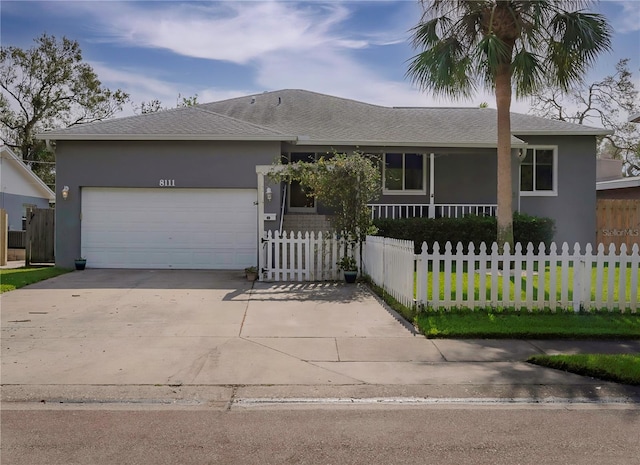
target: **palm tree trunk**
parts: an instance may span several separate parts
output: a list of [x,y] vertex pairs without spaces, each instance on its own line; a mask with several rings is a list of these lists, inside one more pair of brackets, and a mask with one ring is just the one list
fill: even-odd
[[511,88],[511,73],[509,64],[504,64],[499,66],[495,81],[496,91],[497,119],[497,241],[501,251],[505,243],[509,243],[513,251],[513,232],[512,189],[510,110],[512,89]]

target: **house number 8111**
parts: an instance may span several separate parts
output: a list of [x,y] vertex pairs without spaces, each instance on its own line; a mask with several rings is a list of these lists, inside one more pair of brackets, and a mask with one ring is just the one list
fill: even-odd
[[162,187],[175,187],[175,180],[173,179],[160,179],[159,182],[159,186]]

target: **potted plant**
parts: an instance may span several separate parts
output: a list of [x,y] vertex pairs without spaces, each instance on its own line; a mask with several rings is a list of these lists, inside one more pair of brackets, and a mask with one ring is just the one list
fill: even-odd
[[82,257],[75,259],[75,269],[78,270],[84,270],[86,266],[86,262],[87,262],[86,258]]
[[340,270],[343,270],[346,283],[355,283],[357,277],[358,271],[357,262],[353,257],[345,255],[337,264]]
[[257,267],[255,266],[251,266],[244,269],[245,273],[245,274],[248,281],[254,281],[257,279],[258,275]]

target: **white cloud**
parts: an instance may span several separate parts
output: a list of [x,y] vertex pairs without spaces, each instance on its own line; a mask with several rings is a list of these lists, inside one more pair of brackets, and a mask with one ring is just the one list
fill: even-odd
[[[397,44],[407,40],[408,19],[415,5],[402,5],[401,14],[387,20],[384,28],[354,29],[348,3],[302,3],[279,1],[258,2],[195,2],[175,4],[169,2],[153,3],[107,3],[75,2],[68,4],[68,13],[85,17],[89,15],[99,23],[97,35],[100,40],[133,47],[167,49],[179,55],[212,60],[212,67],[219,59],[251,67],[246,71],[256,76],[254,89],[218,85],[210,88],[193,88],[180,83],[148,78],[160,73],[140,69],[135,70],[99,63],[93,65],[100,78],[111,87],[120,87],[128,91],[136,103],[157,98],[172,107],[178,92],[191,96],[197,93],[199,102],[207,102],[281,88],[300,88],[387,106],[476,106],[485,101],[495,107],[495,98],[490,94],[482,93],[471,100],[452,102],[447,99],[433,97],[417,90],[404,78],[391,78],[377,74],[371,64],[353,54],[361,48]],[[527,112],[528,104],[514,100],[513,111]]]
[[367,46],[366,41],[347,39],[330,31],[348,17],[350,11],[340,3],[315,4],[275,1],[254,2],[195,2],[175,4],[165,3],[151,7],[144,3],[95,4],[88,2],[74,5],[71,11],[76,14],[91,15],[100,25],[101,39],[131,46],[165,49],[184,56],[245,64],[268,53],[278,51],[309,51],[334,43],[343,48],[361,48]]
[[636,0],[615,2],[622,6],[623,11],[613,19],[616,32],[624,33],[640,31],[640,1]]
[[119,88],[130,94],[131,104],[124,107],[122,113],[118,116],[129,116],[135,114],[135,108],[140,105],[143,101],[147,102],[156,99],[160,100],[166,107],[174,107],[179,92],[187,96],[194,95],[177,83],[164,81],[150,77],[154,74],[148,70],[126,69],[118,69],[101,62],[90,62],[90,64],[98,76],[103,85],[113,90]]

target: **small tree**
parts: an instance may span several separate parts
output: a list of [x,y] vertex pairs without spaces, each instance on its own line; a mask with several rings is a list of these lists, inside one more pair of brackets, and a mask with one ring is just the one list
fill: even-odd
[[357,151],[351,155],[335,152],[330,156],[324,156],[315,162],[300,162],[284,165],[280,165],[270,173],[270,177],[277,181],[298,181],[305,190],[307,196],[313,197],[319,202],[334,209],[334,214],[329,217],[333,230],[342,235],[350,242],[361,242],[373,227],[369,203],[379,198],[381,190],[381,176],[378,157]]

